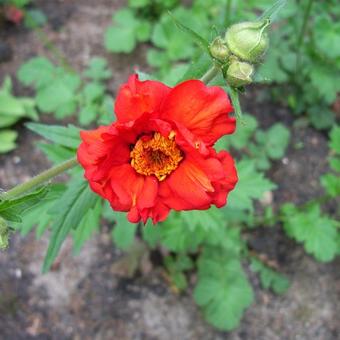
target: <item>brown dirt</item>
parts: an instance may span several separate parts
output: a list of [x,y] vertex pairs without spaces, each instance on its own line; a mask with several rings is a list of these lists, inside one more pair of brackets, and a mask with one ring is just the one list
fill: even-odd
[[[78,257],[72,257],[70,241],[66,242],[59,257],[59,266],[47,274],[41,275],[40,269],[47,246],[48,236],[36,241],[33,234],[23,239],[20,235],[13,236],[9,250],[0,254],[0,339],[120,339],[180,340],[213,339],[250,339],[279,340],[283,339],[334,340],[339,338],[339,299],[340,289],[339,260],[329,264],[319,264],[303,252],[302,248],[282,235],[279,227],[271,229],[258,229],[251,237],[250,243],[256,251],[267,255],[278,262],[281,271],[287,274],[293,284],[285,296],[277,296],[261,289],[257,278],[250,272],[250,277],[256,289],[256,300],[246,313],[239,328],[232,332],[217,332],[204,322],[197,307],[192,302],[191,291],[179,296],[173,293],[165,280],[162,269],[146,259],[142,269],[130,278],[119,269],[123,255],[112,246],[109,228],[103,225],[102,232],[88,242]],[[49,37],[64,53],[75,69],[81,69],[92,55],[103,55],[108,59],[114,76],[109,85],[113,94],[121,82],[125,81],[134,66],[145,67],[145,56],[146,46],[139,47],[131,56],[108,55],[102,47],[102,37],[105,27],[110,23],[111,13],[121,5],[121,1],[101,0],[35,1],[47,14],[50,24],[45,30]],[[271,176],[280,188],[274,192],[273,205],[287,201],[301,203],[322,193],[317,179],[327,168],[326,160],[327,146],[324,135],[309,128],[293,128],[291,116],[287,110],[267,103],[260,104],[252,100],[258,94],[249,90],[244,103],[247,111],[258,116],[261,126],[266,127],[279,119],[291,127],[293,136],[286,158],[274,165]],[[47,161],[33,145],[37,139],[19,123],[17,127],[20,133],[18,149],[4,156],[0,156],[0,187],[8,188],[28,178],[47,166]],[[28,32],[21,28],[12,28],[0,33],[0,38],[5,40],[13,50],[12,61],[0,64],[0,84],[6,74],[14,75],[20,64],[33,55],[46,55],[53,58],[32,31]],[[15,82],[16,93],[21,95],[29,92]],[[302,149],[295,147],[298,143],[303,145]]]

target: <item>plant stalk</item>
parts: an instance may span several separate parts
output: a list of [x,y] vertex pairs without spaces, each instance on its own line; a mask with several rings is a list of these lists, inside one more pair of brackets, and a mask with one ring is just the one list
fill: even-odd
[[299,34],[297,42],[297,50],[296,65],[296,69],[298,70],[300,65],[301,59],[301,45],[303,41],[303,39],[306,33],[307,26],[311,11],[314,0],[309,0],[309,1],[306,8],[304,13],[303,22],[300,33]]
[[47,170],[46,170],[34,177],[30,180],[24,183],[18,185],[13,188],[1,196],[2,199],[10,199],[23,194],[28,191],[29,191],[38,186],[52,179],[62,173],[78,165],[78,162],[76,156],[66,161]]
[[199,79],[206,84],[207,84],[216,77],[220,70],[220,68],[216,65],[215,64]]

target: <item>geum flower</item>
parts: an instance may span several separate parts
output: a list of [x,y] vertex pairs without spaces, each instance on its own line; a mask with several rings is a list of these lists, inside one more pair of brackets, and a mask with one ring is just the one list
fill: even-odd
[[91,131],[81,131],[82,142],[78,150],[78,160],[85,170],[85,176],[92,190],[110,202],[112,208],[117,211],[127,211],[129,222],[147,221],[150,217],[154,223],[165,220],[170,210],[180,210],[207,209],[213,204],[220,207],[226,204],[227,195],[234,187],[237,181],[237,175],[232,157],[225,150],[218,153],[212,148],[214,144],[222,135],[234,133],[236,120],[228,115],[233,110],[227,95],[220,87],[209,87],[199,80],[188,80],[171,88],[158,81],[139,81],[138,75],[132,75],[126,84],[121,86],[115,104],[117,121],[108,126],[103,126]]

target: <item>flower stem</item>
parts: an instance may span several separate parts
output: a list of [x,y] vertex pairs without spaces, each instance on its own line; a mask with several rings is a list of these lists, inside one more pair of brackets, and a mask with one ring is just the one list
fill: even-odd
[[301,57],[301,45],[306,32],[308,20],[310,16],[311,11],[314,0],[309,0],[309,1],[305,10],[304,15],[303,21],[300,33],[299,34],[297,42],[297,49],[296,66],[297,71],[300,65]]
[[206,84],[207,84],[216,77],[220,70],[220,68],[218,66],[214,65],[199,79]]
[[225,26],[228,27],[230,23],[231,14],[232,8],[232,0],[226,0],[226,4],[225,21]]
[[47,170],[46,170],[34,177],[30,180],[24,183],[18,185],[13,188],[1,196],[1,198],[6,199],[10,199],[31,190],[36,187],[46,182],[60,174],[74,167],[78,164],[76,156],[66,161]]

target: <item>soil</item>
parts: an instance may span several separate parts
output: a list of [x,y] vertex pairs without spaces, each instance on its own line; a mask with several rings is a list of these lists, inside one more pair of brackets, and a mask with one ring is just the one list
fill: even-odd
[[[33,232],[24,238],[17,234],[11,238],[11,245],[7,252],[0,252],[0,340],[39,339],[147,339],[153,340],[240,339],[279,340],[283,339],[330,340],[340,339],[339,309],[340,282],[339,259],[327,264],[317,263],[298,245],[284,236],[279,225],[275,228],[260,228],[251,235],[250,243],[256,252],[276,261],[281,271],[293,282],[288,292],[281,297],[261,289],[257,277],[250,273],[250,278],[255,288],[256,300],[246,313],[238,329],[232,332],[218,332],[207,324],[192,299],[192,290],[178,296],[173,292],[162,269],[144,249],[141,267],[137,272],[126,270],[126,256],[112,246],[109,226],[103,226],[103,230],[87,243],[79,256],[72,256],[70,239],[65,243],[56,264],[49,273],[41,275],[41,266],[48,242],[48,234],[37,241]],[[91,56],[101,55],[108,59],[113,73],[109,86],[113,94],[136,66],[146,70],[145,53],[148,46],[140,46],[131,56],[107,54],[102,45],[103,30],[110,24],[112,13],[126,2],[103,0],[92,1],[88,0],[40,0],[35,2],[48,15],[49,25],[44,29],[50,40],[60,48],[74,68],[81,70]],[[269,175],[279,186],[271,198],[274,206],[289,201],[298,204],[323,194],[318,182],[319,176],[327,170],[327,141],[324,134],[307,127],[294,126],[292,116],[286,109],[265,101],[260,104],[251,98],[258,98],[258,89],[250,89],[244,99],[244,108],[258,118],[262,127],[267,127],[277,121],[281,121],[291,128],[292,139],[286,156],[274,165]],[[26,130],[21,122],[16,127],[20,135],[17,150],[0,157],[0,188],[6,189],[27,179],[48,166],[48,162],[34,145],[39,138]],[[0,29],[0,39],[11,51],[0,65],[0,84],[7,73],[13,76],[16,94],[21,95],[31,93],[15,80],[15,73],[22,62],[35,55],[46,55],[54,59],[34,33],[19,27],[12,26]],[[51,122],[51,117],[44,117],[44,121]]]

